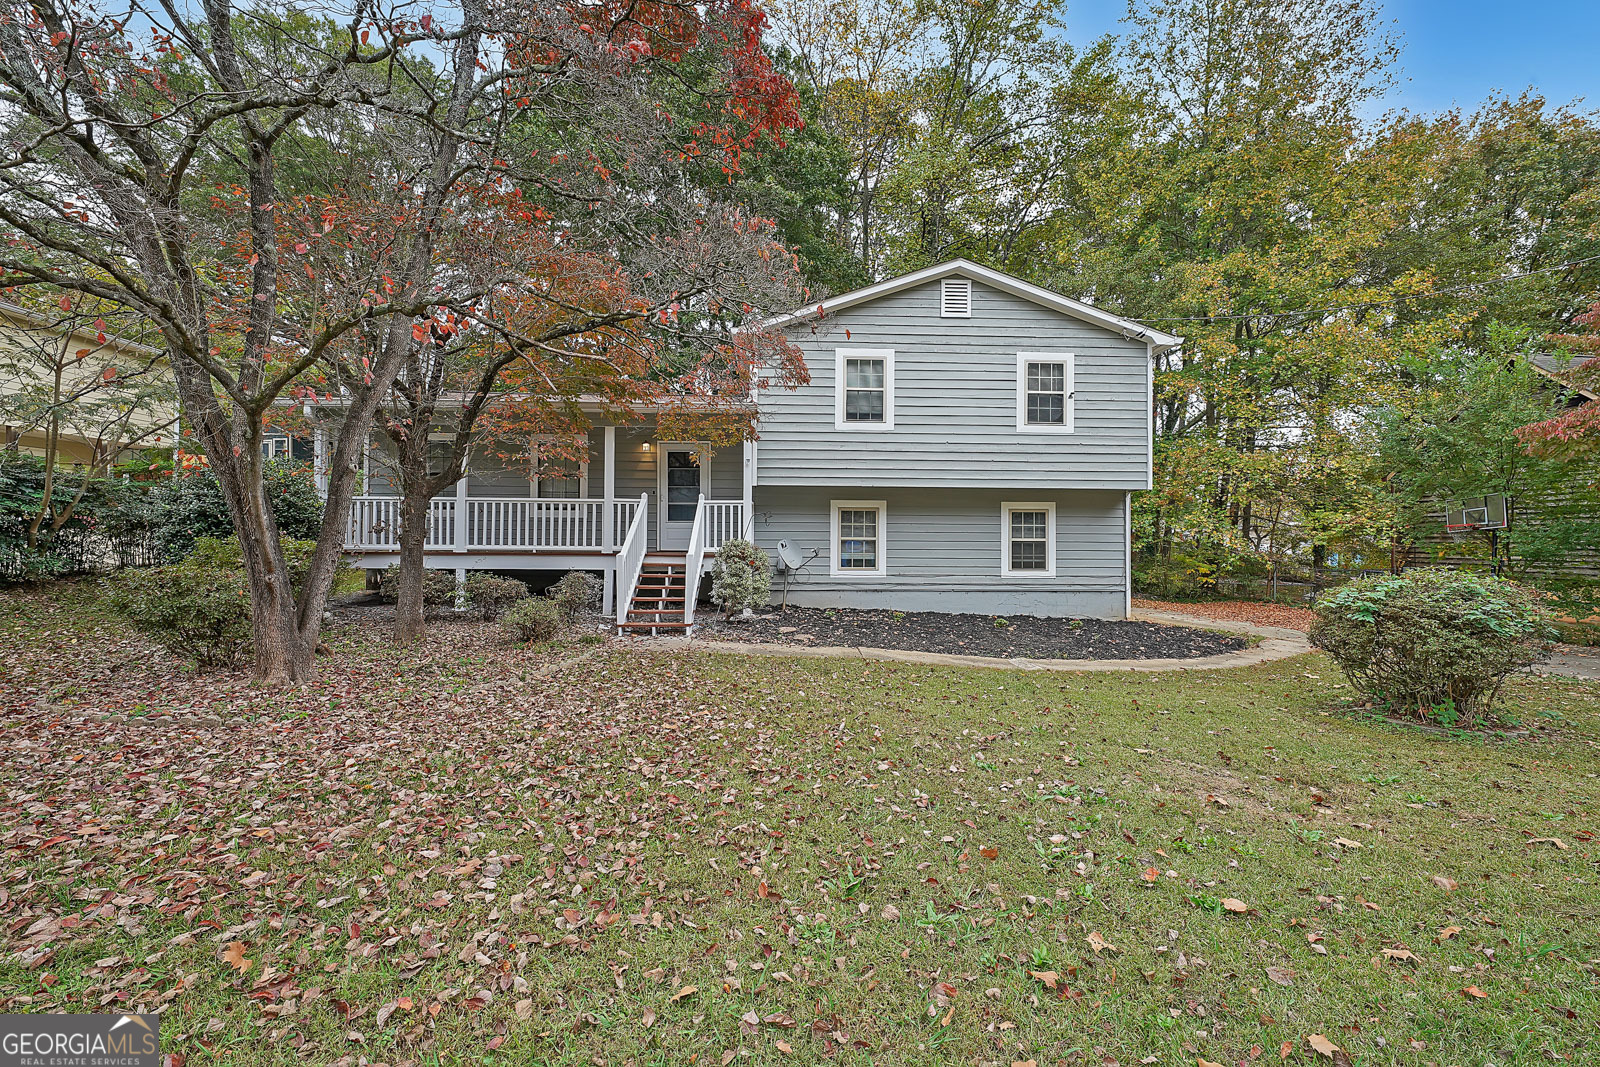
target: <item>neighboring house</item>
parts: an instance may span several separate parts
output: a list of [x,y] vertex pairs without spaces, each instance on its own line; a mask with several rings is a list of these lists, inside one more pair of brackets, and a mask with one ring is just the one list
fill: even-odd
[[162,350],[112,334],[101,335],[88,323],[61,324],[54,318],[0,300],[0,447],[45,456],[53,414],[56,420],[58,465],[73,466],[120,459],[129,449],[176,443],[177,402]]
[[[693,595],[722,541],[745,535],[776,557],[779,540],[813,561],[790,576],[788,602],[808,606],[1123,618],[1130,599],[1130,493],[1151,485],[1151,357],[1180,339],[970,262],[957,260],[835,297],[764,325],[782,330],[804,351],[811,381],[800,389],[754,389],[758,438],[732,450],[658,439],[650,411],[628,426],[599,425],[587,435],[587,462],[555,479],[538,479],[481,456],[452,496],[434,500],[426,563],[459,571],[592,569],[605,575],[608,612],[620,603],[619,621],[635,629],[682,629],[693,623]],[[353,502],[346,547],[369,568],[397,560],[396,500],[384,479],[369,470],[368,493]]]
[[[1434,528],[1413,538],[1405,553],[1405,566],[1442,566],[1468,569],[1485,568],[1489,543],[1481,533],[1453,534],[1446,531],[1446,510],[1441,506],[1430,512],[1428,517]],[[1574,357],[1559,353],[1531,353],[1524,357],[1536,375],[1552,384],[1544,388],[1560,391],[1562,407],[1571,410],[1600,399],[1600,394],[1593,386],[1580,383],[1571,372],[1595,357],[1581,355]],[[1563,493],[1530,496],[1512,492],[1506,499],[1507,518],[1513,530],[1540,523],[1550,512],[1564,512],[1569,518],[1575,515],[1589,522],[1598,522],[1590,507]],[[1527,564],[1530,573],[1560,578],[1600,579],[1600,552],[1576,547],[1557,562]],[[1516,553],[1514,538],[1510,552]]]

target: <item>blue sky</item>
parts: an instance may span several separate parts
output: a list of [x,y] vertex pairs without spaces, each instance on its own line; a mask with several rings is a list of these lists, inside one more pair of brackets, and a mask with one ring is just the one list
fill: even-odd
[[[1398,82],[1376,111],[1400,108],[1426,112],[1444,110],[1457,103],[1469,111],[1496,89],[1515,95],[1532,85],[1553,102],[1564,103],[1585,96],[1587,108],[1600,108],[1600,65],[1597,61],[1596,42],[1600,40],[1600,0],[1388,0],[1383,7],[1384,17],[1396,23],[1404,45]],[[1127,0],[1068,0],[1067,19],[1069,39],[1080,44],[1107,32],[1116,32]]]

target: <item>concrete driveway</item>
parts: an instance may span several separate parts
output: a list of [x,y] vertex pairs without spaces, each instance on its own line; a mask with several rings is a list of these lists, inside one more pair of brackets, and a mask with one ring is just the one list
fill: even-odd
[[1600,680],[1600,648],[1564,645],[1557,645],[1555,650],[1545,662],[1531,668],[1535,673],[1589,680]]

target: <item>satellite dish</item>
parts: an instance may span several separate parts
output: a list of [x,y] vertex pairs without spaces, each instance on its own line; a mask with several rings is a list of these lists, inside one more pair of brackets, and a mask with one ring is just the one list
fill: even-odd
[[798,570],[811,560],[802,556],[787,539],[782,539],[777,542],[777,550],[782,566],[789,571]]
[[781,608],[786,610],[790,577],[819,556],[821,549],[811,549],[808,554],[803,555],[786,539],[780,539],[776,546],[780,561],[779,570],[784,578],[784,582],[781,603]]

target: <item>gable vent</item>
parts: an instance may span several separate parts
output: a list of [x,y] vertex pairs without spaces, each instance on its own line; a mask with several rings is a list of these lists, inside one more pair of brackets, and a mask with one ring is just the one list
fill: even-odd
[[941,317],[970,317],[972,306],[972,284],[969,279],[959,278],[947,278],[942,281],[941,304]]

